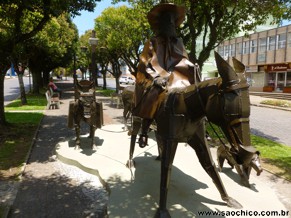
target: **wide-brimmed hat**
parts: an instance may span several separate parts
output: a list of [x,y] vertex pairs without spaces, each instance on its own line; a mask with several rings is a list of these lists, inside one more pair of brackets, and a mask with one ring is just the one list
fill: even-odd
[[185,18],[186,10],[184,6],[179,6],[172,3],[162,3],[153,7],[150,11],[147,16],[149,22],[152,28],[157,28],[159,23],[159,15],[164,12],[172,12],[176,14],[176,19],[175,24],[177,28],[181,23],[182,23]]

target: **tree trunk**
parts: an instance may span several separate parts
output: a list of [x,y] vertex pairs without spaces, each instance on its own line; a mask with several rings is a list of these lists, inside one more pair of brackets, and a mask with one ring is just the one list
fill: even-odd
[[50,71],[48,70],[44,70],[43,75],[43,86],[46,87],[47,86],[49,82],[49,78],[50,74],[49,75]]
[[0,69],[3,70],[1,73],[0,71],[0,127],[2,127],[6,125],[7,124],[6,122],[4,108],[4,82],[5,78],[6,70],[4,71],[4,69]]
[[41,76],[39,72],[33,71],[32,72],[33,88],[33,94],[39,94],[40,92]]
[[21,101],[22,105],[26,105],[27,103],[26,94],[24,85],[23,78],[24,72],[19,72],[18,77],[20,91]]
[[103,77],[103,89],[106,90],[107,88],[106,72],[106,70],[107,66],[105,64],[101,64],[101,73]]

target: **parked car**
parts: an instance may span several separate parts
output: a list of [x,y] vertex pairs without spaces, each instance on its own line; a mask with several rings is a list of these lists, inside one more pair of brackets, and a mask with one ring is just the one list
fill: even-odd
[[131,78],[133,77],[127,76],[121,76],[119,79],[119,83],[122,84],[129,84],[134,85],[135,83],[135,79]]

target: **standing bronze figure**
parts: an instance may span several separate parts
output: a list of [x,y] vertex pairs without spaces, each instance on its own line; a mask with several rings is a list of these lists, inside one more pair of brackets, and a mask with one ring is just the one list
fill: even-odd
[[95,87],[94,81],[83,80],[79,81],[75,78],[74,83],[75,81],[75,100],[70,102],[69,108],[68,123],[68,127],[71,128],[75,127],[76,136],[75,145],[75,149],[79,149],[81,144],[80,135],[80,127],[81,121],[83,121],[88,124],[89,124],[90,128],[89,138],[91,139],[91,148],[94,149],[95,145],[94,136],[95,138],[95,132],[97,128],[101,128],[103,121],[103,110],[102,103],[96,102]]
[[177,38],[173,30],[182,22],[185,12],[184,8],[171,4],[160,4],[152,9],[148,15],[149,21],[157,36],[147,42],[141,55],[136,78],[136,84],[134,96],[135,102],[133,114],[143,118],[142,131],[139,142],[140,145],[147,145],[147,130],[153,119],[157,126],[157,140],[161,156],[160,201],[156,217],[170,217],[167,207],[167,196],[171,170],[178,142],[186,142],[194,149],[203,168],[212,179],[221,195],[222,200],[230,207],[238,208],[242,207],[239,203],[228,195],[221,180],[211,156],[205,135],[205,118],[220,127],[224,133],[231,146],[231,155],[237,162],[247,168],[251,167],[251,161],[256,151],[250,143],[249,124],[250,107],[247,82],[242,73],[236,74],[232,67],[215,52],[215,56],[220,78],[200,82],[199,75],[195,74],[195,66],[188,60],[181,40]]

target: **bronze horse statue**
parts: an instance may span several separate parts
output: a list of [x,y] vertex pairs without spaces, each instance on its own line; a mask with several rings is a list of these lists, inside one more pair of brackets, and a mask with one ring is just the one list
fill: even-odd
[[239,203],[228,195],[219,175],[214,162],[210,153],[205,134],[205,120],[215,124],[221,128],[231,147],[230,154],[237,163],[243,166],[244,169],[250,169],[252,159],[256,153],[256,149],[251,145],[249,123],[250,109],[249,94],[248,90],[249,86],[245,78],[243,73],[236,73],[230,65],[215,52],[215,55],[218,71],[221,77],[205,81],[182,88],[175,88],[171,90],[167,90],[165,97],[154,118],[157,126],[156,136],[161,156],[160,198],[159,203],[159,208],[156,215],[158,217],[170,217],[167,207],[167,197],[172,165],[177,147],[179,142],[185,142],[194,149],[201,165],[211,178],[220,193],[222,199],[229,207],[238,208],[242,207]]
[[96,102],[95,87],[95,83],[87,80],[83,80],[79,81],[76,79],[74,80],[75,86],[75,100],[70,102],[69,109],[68,123],[68,127],[71,128],[75,127],[76,136],[75,145],[75,149],[79,149],[81,144],[80,135],[80,127],[81,121],[83,121],[88,124],[89,124],[90,128],[90,132],[88,137],[91,139],[91,147],[93,150],[95,146],[95,142],[94,138],[96,129],[101,127],[103,123],[103,112],[102,103]]

